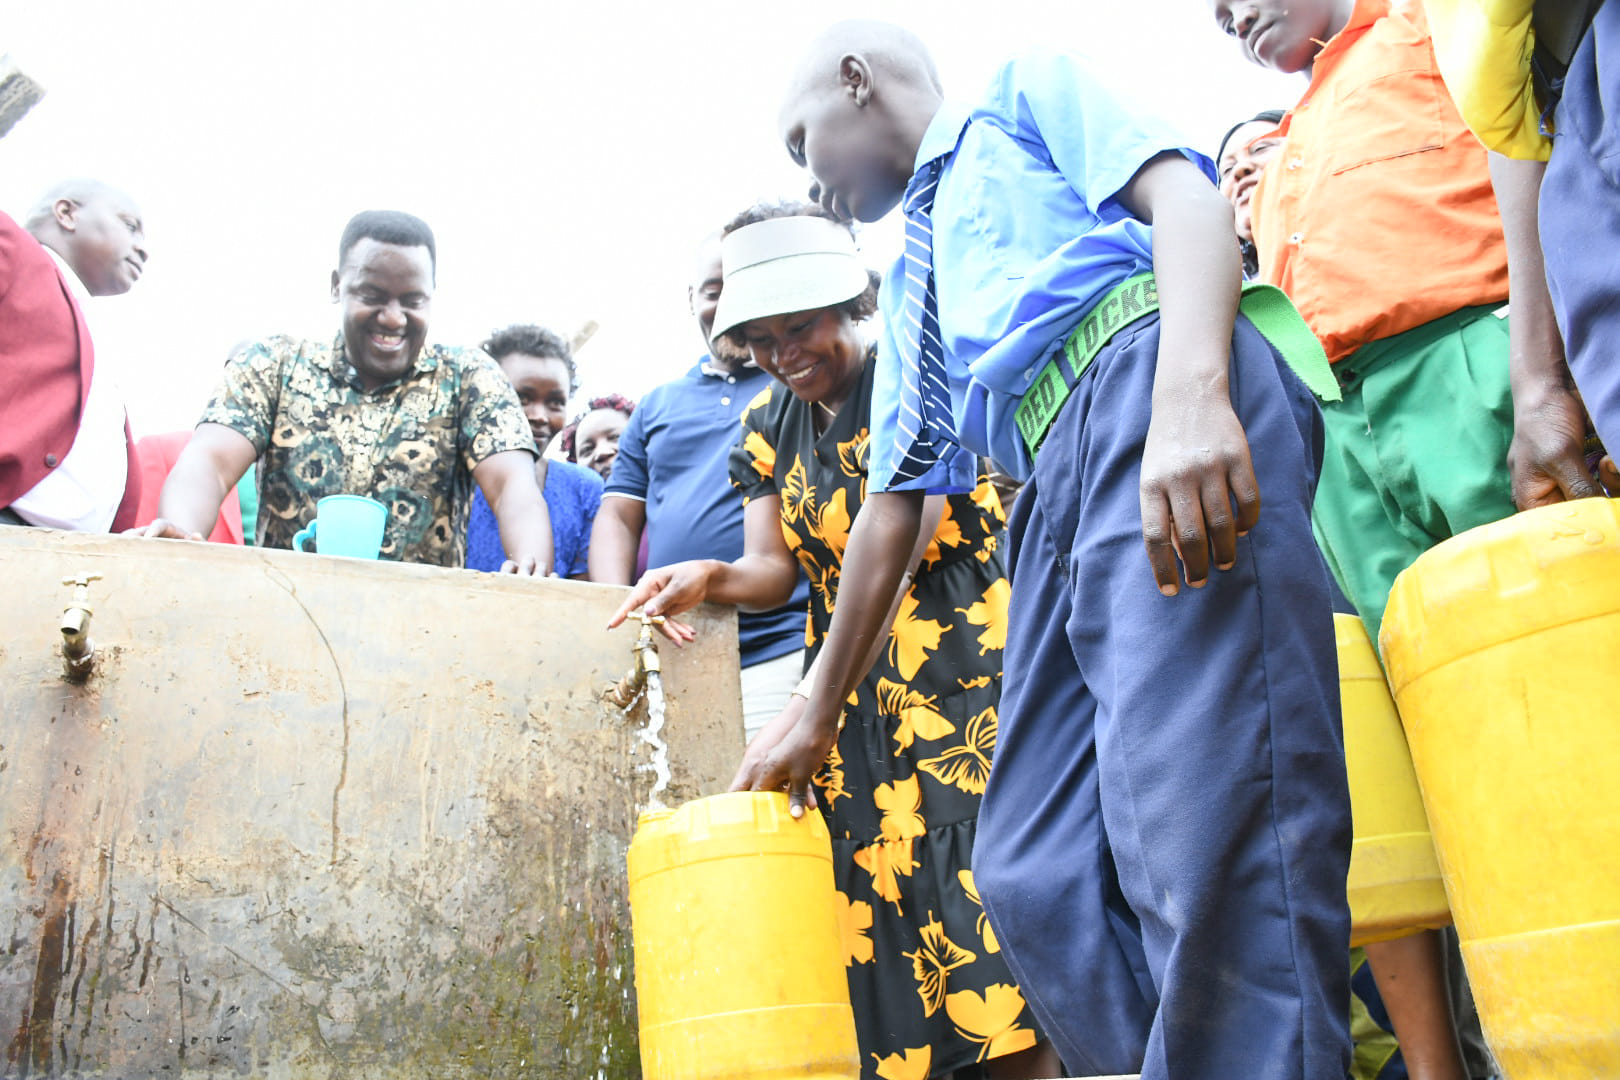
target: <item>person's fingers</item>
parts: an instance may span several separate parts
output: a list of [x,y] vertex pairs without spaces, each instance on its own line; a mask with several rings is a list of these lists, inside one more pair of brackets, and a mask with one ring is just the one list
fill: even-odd
[[1231,469],[1227,478],[1236,512],[1235,526],[1238,537],[1247,535],[1258,523],[1261,508],[1261,493],[1250,454],[1246,452]]
[[506,559],[502,564],[499,571],[500,574],[516,574],[518,568],[516,562],[510,559]]
[[[647,615],[651,616],[662,614],[663,607],[675,598],[680,589],[674,577],[660,579],[656,584],[654,594],[650,596],[642,606]],[[644,578],[644,583],[648,580]]]
[[610,618],[607,625],[609,629],[618,627],[633,610],[644,607],[649,598],[661,590],[664,580],[662,576],[649,573],[633,586],[628,596]]
[[1613,496],[1620,495],[1620,467],[1616,463],[1612,455],[1605,455],[1599,462],[1598,471],[1599,479],[1609,495]]
[[1223,477],[1212,477],[1206,481],[1201,491],[1200,510],[1206,528],[1214,565],[1217,570],[1229,570],[1236,562],[1237,531],[1231,491]]
[[672,620],[667,619],[658,624],[659,631],[672,643],[678,647],[683,647],[695,640],[696,634],[691,628]]
[[621,625],[631,612],[637,608],[641,601],[641,586],[638,585],[632,589],[631,593],[615,611],[608,621],[607,628],[612,629]]
[[1603,495],[1603,489],[1594,477],[1587,471],[1583,455],[1578,448],[1572,453],[1549,463],[1549,470],[1567,499],[1573,500]]
[[1209,541],[1201,499],[1197,490],[1178,487],[1169,493],[1169,502],[1174,518],[1171,531],[1175,549],[1181,560],[1188,587],[1201,588],[1207,581],[1209,573]]
[[754,768],[750,777],[750,790],[759,791],[781,791],[788,784],[789,776],[786,765],[776,752],[769,754]]
[[815,773],[820,767],[821,762],[809,763],[807,754],[796,755],[788,786],[791,817],[800,818],[806,809],[815,809],[817,805],[812,781]]
[[1141,492],[1142,530],[1146,553],[1156,585],[1165,596],[1175,596],[1180,589],[1176,566],[1176,560],[1171,537],[1171,518],[1168,504],[1162,492],[1154,488],[1146,488]]
[[727,791],[747,791],[752,789],[754,773],[757,768],[757,759],[745,754],[743,759]]

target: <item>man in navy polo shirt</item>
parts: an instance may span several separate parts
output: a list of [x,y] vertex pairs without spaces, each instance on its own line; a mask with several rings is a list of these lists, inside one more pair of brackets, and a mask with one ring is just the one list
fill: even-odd
[[[701,557],[731,561],[743,555],[743,502],[729,481],[728,458],[741,433],[740,416],[747,405],[771,380],[749,360],[747,353],[710,337],[722,282],[719,237],[711,236],[702,247],[688,298],[710,352],[681,378],[659,386],[642,399],[625,430],[591,535],[588,572],[592,581],[626,585],[634,583],[636,558],[644,527],[649,535],[648,566],[655,567]],[[809,587],[802,575],[792,600],[785,607],[762,613],[738,612],[744,726],[749,740],[784,708],[802,674]]]

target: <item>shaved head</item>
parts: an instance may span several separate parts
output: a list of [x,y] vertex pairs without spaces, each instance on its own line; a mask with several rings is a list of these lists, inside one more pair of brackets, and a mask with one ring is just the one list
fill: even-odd
[[795,92],[834,77],[844,56],[859,53],[880,74],[943,94],[943,87],[933,60],[926,46],[917,35],[899,25],[873,20],[847,20],[833,25],[814,39],[796,71],[793,88]]
[[66,200],[82,206],[109,197],[126,202],[132,202],[126,194],[102,181],[90,178],[75,178],[59,182],[43,194],[29,212],[24,226],[32,232],[39,226],[43,226],[53,218],[55,204],[60,200]]
[[791,157],[813,174],[810,198],[841,220],[876,221],[898,202],[911,176],[917,147],[943,100],[943,87],[928,49],[914,33],[893,24],[868,20],[837,22],[815,38],[794,73],[779,118],[780,135]]
[[96,179],[78,178],[60,182],[45,193],[28,214],[24,225],[32,236],[68,263],[92,296],[116,295],[128,291],[144,272],[147,256],[144,226],[138,207],[127,193]]

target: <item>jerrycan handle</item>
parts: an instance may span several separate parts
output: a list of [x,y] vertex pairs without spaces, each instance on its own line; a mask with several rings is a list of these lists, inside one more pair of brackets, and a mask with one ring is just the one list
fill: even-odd
[[296,533],[293,539],[293,546],[295,550],[303,552],[307,551],[306,542],[316,539],[318,520],[312,520],[309,525]]

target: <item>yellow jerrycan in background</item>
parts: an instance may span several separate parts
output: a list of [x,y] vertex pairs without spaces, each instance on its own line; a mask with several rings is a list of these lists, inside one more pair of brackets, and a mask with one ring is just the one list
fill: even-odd
[[628,865],[643,1080],[858,1080],[860,1067],[836,908],[829,833],[818,811],[793,820],[785,793],[734,792],[693,801],[675,810],[643,813],[628,852]]
[[1489,1044],[1508,1080],[1620,1077],[1620,501],[1589,499],[1531,510],[1451,538],[1423,555],[1396,580],[1383,623],[1382,650],[1425,801],[1472,988]]
[[1346,758],[1355,834],[1347,886],[1352,919],[1351,946],[1360,946],[1451,924],[1451,915],[1420,792],[1403,731],[1376,653],[1361,620],[1354,615],[1334,614]]

